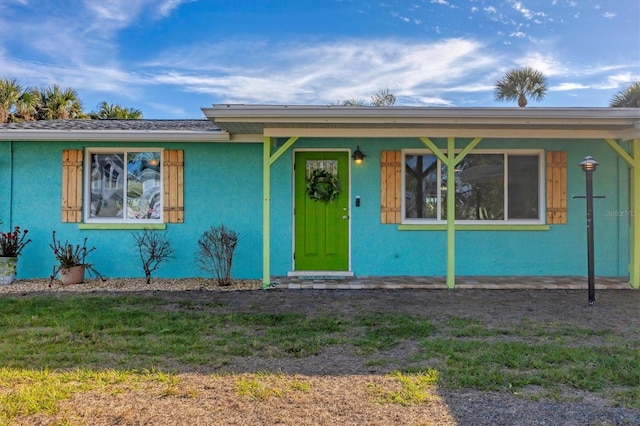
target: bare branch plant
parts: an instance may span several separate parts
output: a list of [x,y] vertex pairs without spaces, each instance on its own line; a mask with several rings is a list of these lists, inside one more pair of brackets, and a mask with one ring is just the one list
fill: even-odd
[[215,276],[219,285],[224,286],[231,284],[231,274],[233,254],[238,242],[238,234],[234,231],[227,228],[223,225],[212,227],[205,231],[198,241],[199,249],[197,260],[200,269]]
[[165,233],[161,233],[156,230],[145,229],[141,232],[132,234],[137,246],[143,269],[145,273],[146,283],[150,284],[152,272],[156,270],[164,260],[173,258],[173,250],[170,243]]

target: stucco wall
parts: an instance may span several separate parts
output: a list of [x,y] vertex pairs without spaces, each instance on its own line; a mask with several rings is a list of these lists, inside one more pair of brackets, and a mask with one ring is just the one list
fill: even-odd
[[[185,207],[184,224],[167,224],[167,235],[175,251],[175,258],[163,264],[153,275],[160,277],[197,277],[205,274],[196,267],[197,238],[209,227],[223,224],[240,234],[232,272],[236,278],[257,278],[261,276],[262,242],[262,166],[261,145],[241,144],[214,144],[192,143],[183,144],[159,143],[147,146],[184,150],[184,203]],[[87,259],[102,273],[110,277],[136,277],[144,275],[130,230],[80,230],[77,223],[61,223],[61,187],[62,181],[61,162],[63,149],[79,149],[89,146],[141,146],[134,144],[95,144],[52,142],[0,142],[0,219],[4,222],[0,229],[6,231],[11,226],[19,225],[28,229],[33,242],[26,247],[19,261],[17,278],[46,277],[51,274],[55,259],[49,246],[52,231],[56,230],[59,238],[79,243],[88,236],[88,244],[98,247]],[[13,163],[13,189],[8,191],[11,159]]]
[[[602,276],[628,276],[629,244],[628,168],[603,141],[541,140],[483,140],[477,149],[500,149],[509,148],[563,150],[568,152],[568,220],[566,225],[551,225],[549,230],[523,231],[458,231],[456,239],[456,275],[586,275],[586,239],[585,200],[570,197],[584,194],[585,178],[578,164],[588,154],[601,163],[594,176],[594,194],[607,196],[595,201],[596,274]],[[185,219],[183,224],[167,224],[167,234],[176,251],[175,259],[162,265],[154,275],[160,277],[193,277],[204,275],[196,266],[197,239],[209,226],[223,224],[238,232],[240,237],[232,273],[236,278],[261,278],[262,271],[262,144],[200,143],[158,143],[145,146],[184,150]],[[89,259],[101,272],[110,277],[143,276],[130,230],[79,230],[77,224],[61,222],[61,157],[63,149],[79,149],[89,146],[141,146],[134,144],[110,144],[70,142],[0,142],[0,218],[2,231],[16,225],[28,228],[33,241],[25,250],[18,266],[18,278],[45,277],[50,274],[55,261],[49,245],[52,230],[56,230],[61,238],[79,243],[85,236],[98,248]],[[367,157],[362,165],[351,164],[351,265],[355,275],[446,275],[446,231],[400,231],[396,225],[380,224],[380,150],[425,147],[417,139],[306,139],[298,140],[293,149],[326,147],[355,149],[358,144]],[[293,151],[289,150],[271,166],[271,275],[284,275],[292,269],[292,193],[293,189],[292,166]],[[354,207],[355,196],[360,196],[362,206]],[[433,139],[443,149],[447,143],[442,139]],[[466,141],[461,139],[456,147],[462,148]]]
[[[629,180],[628,167],[604,141],[544,140],[483,140],[476,149],[505,149],[509,148],[559,150],[568,151],[567,187],[568,203],[567,224],[550,226],[549,230],[525,231],[456,231],[456,275],[586,275],[586,211],[584,199],[571,199],[572,195],[585,195],[585,174],[578,165],[586,155],[591,155],[601,164],[594,175],[594,194],[607,196],[594,202],[596,274],[602,276],[628,276],[629,248],[629,218],[623,215],[628,212]],[[351,263],[355,275],[446,275],[446,231],[401,231],[394,225],[380,223],[380,150],[425,148],[421,141],[412,139],[379,140],[301,139],[295,144],[294,149],[315,148],[319,146],[356,149],[357,144],[367,156],[361,166],[351,165]],[[291,270],[292,215],[290,209],[292,186],[291,172],[292,156],[291,150],[274,164],[272,174],[272,275],[282,275]],[[446,148],[446,140],[433,139],[439,147]],[[469,140],[457,140],[456,147],[462,149]],[[361,197],[361,207],[354,207],[355,196]]]

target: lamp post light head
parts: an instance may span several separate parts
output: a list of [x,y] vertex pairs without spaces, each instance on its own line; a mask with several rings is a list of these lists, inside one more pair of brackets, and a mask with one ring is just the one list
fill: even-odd
[[596,161],[590,156],[586,156],[584,160],[580,163],[579,164],[585,173],[586,172],[591,171],[591,172],[595,171],[599,163]]

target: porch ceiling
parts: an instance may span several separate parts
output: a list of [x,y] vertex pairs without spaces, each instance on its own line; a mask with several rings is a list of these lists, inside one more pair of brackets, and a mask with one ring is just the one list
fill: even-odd
[[215,105],[211,108],[202,108],[206,117],[222,129],[233,135],[283,137],[293,136],[322,137],[414,137],[427,136],[486,137],[511,138],[515,137],[554,138],[598,138],[629,139],[640,138],[640,109],[634,108],[442,108],[420,107],[363,107],[307,106],[235,105]]

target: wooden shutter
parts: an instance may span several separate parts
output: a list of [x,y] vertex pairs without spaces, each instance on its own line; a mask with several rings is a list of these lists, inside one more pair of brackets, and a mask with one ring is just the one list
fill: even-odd
[[547,224],[566,224],[567,220],[567,186],[566,179],[567,159],[565,151],[548,151],[546,154],[546,191],[547,197],[546,202]]
[[401,151],[381,151],[381,223],[386,224],[401,223]]
[[82,222],[82,192],[83,170],[83,150],[63,150],[62,169],[62,222]]
[[164,178],[164,221],[167,223],[184,223],[184,179],[183,181],[184,155],[183,150],[164,150],[164,162],[163,166]]

